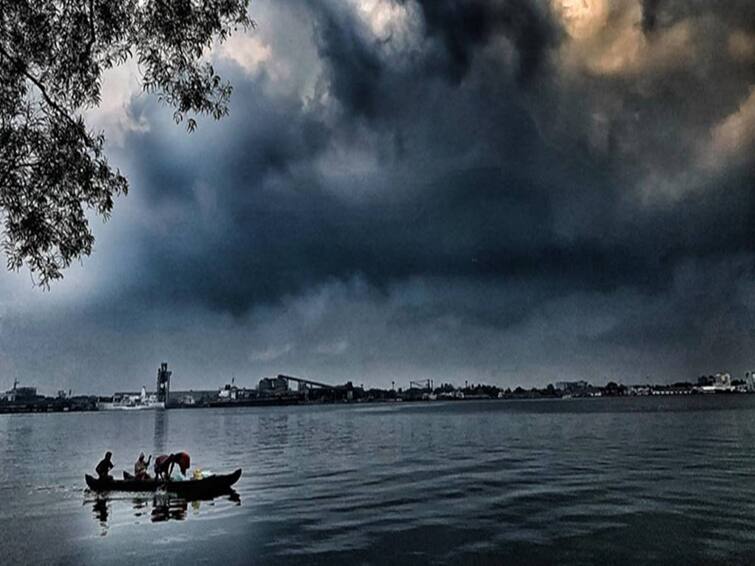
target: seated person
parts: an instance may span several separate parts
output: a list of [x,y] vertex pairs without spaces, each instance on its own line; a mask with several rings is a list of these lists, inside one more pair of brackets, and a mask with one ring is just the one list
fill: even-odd
[[134,465],[134,471],[135,479],[140,480],[146,480],[151,479],[147,471],[151,460],[151,454],[145,462],[145,457],[143,451]]
[[111,461],[112,452],[107,451],[104,458],[99,462],[95,469],[99,479],[102,480],[113,480],[112,476],[109,475],[109,471],[114,467]]

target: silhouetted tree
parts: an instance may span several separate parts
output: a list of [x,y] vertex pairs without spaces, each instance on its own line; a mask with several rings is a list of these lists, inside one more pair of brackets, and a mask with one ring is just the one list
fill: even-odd
[[80,256],[90,254],[94,240],[85,213],[90,209],[106,219],[112,210],[114,196],[127,193],[128,183],[118,170],[112,170],[103,152],[104,136],[87,129],[81,113],[100,104],[102,72],[135,57],[142,74],[143,90],[158,94],[161,101],[173,108],[175,122],[184,122],[190,132],[196,127],[195,115],[210,115],[217,119],[227,114],[231,85],[222,81],[209,63],[201,61],[202,52],[216,41],[225,40],[232,31],[252,25],[247,16],[247,0],[0,0],[0,208],[4,231],[2,242],[9,269],[17,269],[26,264],[44,286],[63,275],[60,271]]

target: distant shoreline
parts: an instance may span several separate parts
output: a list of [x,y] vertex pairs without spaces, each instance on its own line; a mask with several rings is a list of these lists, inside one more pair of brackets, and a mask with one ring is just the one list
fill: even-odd
[[754,392],[733,390],[707,391],[693,390],[683,391],[654,390],[649,393],[612,395],[595,394],[573,395],[547,395],[537,394],[530,391],[523,393],[498,396],[472,395],[461,397],[429,397],[324,401],[308,401],[298,398],[268,398],[264,399],[215,401],[203,404],[186,405],[180,404],[171,405],[163,409],[118,410],[104,410],[97,407],[98,397],[92,396],[67,399],[44,398],[39,400],[22,403],[0,402],[0,414],[36,414],[93,412],[116,413],[134,413],[157,412],[180,409],[226,409],[246,407],[318,406],[411,403],[431,404],[439,402],[490,401],[556,401],[618,399],[632,399],[652,397],[677,397],[694,396],[699,397],[724,396],[737,397],[748,396]]

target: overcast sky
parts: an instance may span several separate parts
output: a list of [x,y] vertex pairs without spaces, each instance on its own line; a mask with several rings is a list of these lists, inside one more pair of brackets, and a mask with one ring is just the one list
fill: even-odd
[[152,385],[160,361],[174,368],[173,389],[215,388],[231,380],[252,387],[261,376],[285,373],[336,383],[407,386],[409,379],[533,386],[568,379],[671,382],[723,370],[739,375],[755,367],[755,8],[753,1],[601,0],[253,0],[250,12],[258,27],[213,50],[214,66],[235,85],[230,116],[219,122],[204,118],[191,136],[171,121],[172,111],[142,92],[134,64],[107,73],[102,107],[88,116],[89,124],[107,135],[111,160],[130,178],[130,195],[118,200],[109,223],[95,219],[96,251],[46,292],[33,286],[28,272],[0,273],[0,390],[10,387],[14,378],[50,393],[59,388],[97,394]]

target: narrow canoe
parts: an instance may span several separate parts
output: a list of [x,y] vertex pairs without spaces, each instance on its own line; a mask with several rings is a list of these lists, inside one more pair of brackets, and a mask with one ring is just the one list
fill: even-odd
[[151,479],[147,480],[126,479],[120,480],[113,479],[107,480],[102,480],[86,474],[85,478],[87,485],[92,491],[103,492],[111,491],[148,492],[160,489],[179,495],[200,496],[211,494],[220,494],[230,491],[232,485],[236,483],[241,475],[242,470],[238,469],[231,474],[214,475],[198,480],[191,479],[182,481],[167,481]]

